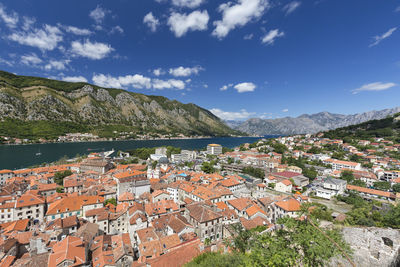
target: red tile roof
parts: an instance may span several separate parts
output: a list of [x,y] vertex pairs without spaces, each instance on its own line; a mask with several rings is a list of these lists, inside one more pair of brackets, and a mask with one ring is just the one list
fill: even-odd
[[282,201],[276,202],[275,205],[276,205],[284,210],[288,212],[300,211],[300,206],[301,206],[300,202],[292,198],[290,198],[290,199]]

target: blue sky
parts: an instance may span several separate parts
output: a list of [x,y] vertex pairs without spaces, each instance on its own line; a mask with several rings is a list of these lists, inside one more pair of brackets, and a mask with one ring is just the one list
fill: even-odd
[[145,0],[81,1],[7,0],[0,3],[0,69],[23,75],[30,75],[70,81],[87,81],[101,86],[121,88],[140,93],[160,95],[186,103],[191,102],[208,109],[224,119],[244,120],[251,117],[274,118],[326,111],[345,114],[396,107],[400,98],[400,49],[400,1],[382,0],[297,0],[293,1],[255,0]]

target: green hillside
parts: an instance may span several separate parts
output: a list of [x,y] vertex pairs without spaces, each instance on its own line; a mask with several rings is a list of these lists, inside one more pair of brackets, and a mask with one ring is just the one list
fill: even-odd
[[75,83],[60,81],[37,77],[15,75],[4,71],[0,71],[0,135],[13,137],[34,139],[39,137],[54,138],[65,133],[84,132],[90,132],[107,137],[113,136],[113,132],[132,132],[136,134],[171,134],[225,136],[240,134],[230,128],[209,111],[191,103],[186,104],[160,96],[146,95],[113,88],[103,88],[83,82]]
[[372,120],[359,124],[336,129],[324,132],[324,137],[335,139],[347,139],[351,138],[356,139],[368,139],[376,137],[383,137],[389,140],[400,140],[400,113],[380,120]]

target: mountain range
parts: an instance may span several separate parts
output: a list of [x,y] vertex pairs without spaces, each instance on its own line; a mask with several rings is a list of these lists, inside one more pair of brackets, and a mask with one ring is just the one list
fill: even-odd
[[[167,133],[193,135],[227,136],[237,133],[209,111],[191,103],[186,104],[160,96],[146,95],[127,91],[120,89],[113,89],[103,88],[86,83],[72,83],[36,77],[14,75],[0,70],[0,135],[20,135],[30,132],[32,136],[40,137],[42,130],[32,128],[37,124],[31,122],[45,122],[50,131],[60,134],[82,130],[96,130],[104,128],[119,129],[126,131],[153,133]],[[8,125],[22,125],[24,130],[11,132]],[[65,129],[63,133],[58,129]]]
[[293,117],[289,117],[273,119],[268,119],[252,118],[242,122],[230,122],[232,121],[225,122],[232,128],[249,134],[262,135],[288,135],[299,134],[314,133],[362,123],[371,120],[382,119],[400,112],[400,107],[395,107],[397,108],[386,109],[378,111],[372,111],[356,114],[349,115],[337,114],[326,112],[322,112],[310,115],[304,114],[294,118]]

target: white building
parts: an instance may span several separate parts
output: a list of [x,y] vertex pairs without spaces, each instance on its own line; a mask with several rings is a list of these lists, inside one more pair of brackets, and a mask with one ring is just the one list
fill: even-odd
[[316,191],[316,196],[327,199],[331,199],[332,197],[337,195],[341,195],[345,192],[347,184],[347,181],[341,179],[337,179],[329,177],[322,181],[322,186],[317,188]]
[[218,144],[209,144],[207,147],[207,153],[213,155],[217,155],[222,154],[222,146]]
[[50,204],[47,211],[46,216],[47,221],[54,220],[60,218],[64,218],[76,215],[77,217],[81,217],[85,215],[86,211],[94,209],[103,207],[103,203],[104,199],[98,196],[88,196],[82,195],[80,196],[70,197],[64,198],[59,201],[54,202]]
[[15,207],[13,214],[13,220],[32,219],[37,220],[40,222],[42,222],[44,218],[45,201],[39,197],[31,194],[27,193],[18,198],[17,199]]
[[14,177],[14,172],[10,170],[8,170],[4,169],[6,170],[1,170],[0,173],[0,185],[1,185],[5,184],[7,180],[13,177]]
[[324,163],[329,164],[331,165],[333,170],[349,169],[352,170],[361,170],[361,164],[356,162],[345,161],[333,159],[328,159],[323,161]]
[[150,191],[150,183],[148,179],[146,177],[146,172],[144,172],[133,170],[135,171],[129,171],[118,173],[113,175],[114,180],[117,182],[117,195],[119,196],[126,192],[129,192],[133,194],[138,197],[144,193],[149,193]]
[[280,181],[279,182],[275,184],[275,188],[273,188],[277,191],[287,193],[291,193],[292,191],[292,183],[287,179]]

